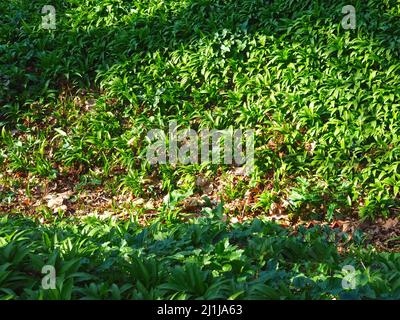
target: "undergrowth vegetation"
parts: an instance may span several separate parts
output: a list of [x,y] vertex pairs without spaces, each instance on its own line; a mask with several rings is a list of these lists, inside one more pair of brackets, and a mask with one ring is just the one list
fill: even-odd
[[[146,131],[155,128],[167,129],[168,120],[176,120],[182,128],[250,128],[256,130],[256,167],[249,185],[270,182],[273,186],[265,192],[275,199],[288,201],[292,212],[319,210],[323,202],[322,212],[357,212],[363,217],[389,214],[389,209],[398,205],[399,163],[398,125],[400,72],[399,57],[399,4],[395,1],[355,1],[357,16],[357,30],[344,30],[340,25],[342,3],[335,1],[267,1],[261,0],[231,1],[126,1],[118,0],[96,1],[53,1],[57,11],[57,27],[55,31],[42,30],[40,10],[46,1],[12,1],[1,3],[1,122],[2,128],[0,160],[4,168],[53,178],[66,167],[83,165],[87,170],[101,169],[101,181],[113,176],[115,189],[126,188],[139,196],[152,189],[146,187],[146,179],[153,170],[143,159]],[[176,169],[164,164],[158,171],[164,194],[178,187],[184,176],[210,170],[216,174],[216,166],[181,166]],[[263,205],[268,211],[270,204],[267,200]],[[112,174],[122,170],[124,175]]]
[[[40,225],[29,219],[3,217],[0,221],[0,298],[5,299],[19,298],[24,299],[334,299],[400,299],[400,256],[393,253],[381,253],[359,248],[361,238],[351,241],[344,235],[319,226],[310,229],[300,228],[297,233],[290,234],[289,230],[274,223],[257,220],[243,224],[229,224],[221,220],[222,216],[218,210],[208,210],[202,218],[194,219],[187,223],[153,224],[145,229],[131,221],[125,222],[87,218],[82,221],[60,220],[48,225]],[[57,273],[57,287],[53,290],[44,290],[41,285],[43,265],[55,266]],[[341,285],[349,275],[341,267],[351,264],[355,270],[351,276],[357,284],[356,289],[350,290]],[[341,255],[337,248],[341,242],[343,251]]]
[[[322,227],[293,231],[262,220],[265,213],[288,215],[291,220],[302,219],[334,220],[351,218],[370,219],[394,217],[399,211],[400,161],[399,129],[400,93],[400,3],[395,0],[342,1],[324,0],[55,0],[50,2],[56,9],[56,30],[42,30],[41,8],[49,1],[8,0],[0,2],[0,221],[0,298],[132,298],[137,299],[252,298],[400,298],[399,280],[400,261],[398,255],[367,250],[355,238],[339,254],[336,232]],[[255,131],[255,166],[249,177],[235,177],[232,166],[204,163],[151,165],[146,161],[147,133],[152,129],[168,130],[169,121],[176,121],[180,129],[251,129]],[[107,212],[135,218],[133,222],[110,222],[73,216],[84,192],[98,199],[111,198]],[[224,200],[243,224],[232,225],[211,217],[199,218],[200,209],[192,204],[183,209],[178,205],[188,196],[199,197],[207,196],[209,209]],[[59,288],[49,291],[40,289],[40,269],[43,263],[58,265]],[[357,271],[357,289],[348,292],[341,287],[343,265],[353,265]],[[346,31],[341,25],[343,5],[356,7],[357,27]],[[57,212],[47,208],[43,199],[48,195],[67,191],[73,194],[60,200]],[[95,210],[87,203],[81,206],[86,215]],[[118,197],[126,198],[123,210]]]

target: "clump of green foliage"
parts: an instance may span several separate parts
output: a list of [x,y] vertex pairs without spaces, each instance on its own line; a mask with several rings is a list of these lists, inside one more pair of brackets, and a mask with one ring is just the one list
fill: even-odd
[[[341,9],[348,1],[221,0],[139,1],[107,0],[53,1],[57,14],[57,30],[41,30],[41,8],[48,2],[11,0],[0,3],[0,124],[2,131],[0,142],[0,164],[4,170],[21,171],[53,179],[66,168],[84,166],[87,172],[98,170],[101,182],[111,179],[112,190],[127,189],[140,196],[146,190],[154,195],[159,191],[145,185],[146,178],[155,170],[144,162],[146,131],[155,128],[167,129],[168,121],[176,120],[181,128],[250,128],[256,130],[256,168],[249,186],[270,179],[279,193],[275,200],[285,199],[291,204],[290,209],[296,214],[326,205],[321,214],[331,216],[342,209],[358,213],[362,218],[389,214],[390,208],[398,205],[399,183],[399,95],[400,75],[399,52],[400,9],[397,0],[353,1],[357,14],[357,26],[354,31],[341,28]],[[176,189],[178,181],[204,170],[216,173],[216,166],[201,167],[194,165],[173,167],[165,164],[158,169],[164,194]]]
[[[346,236],[334,232],[328,228],[318,226],[310,229],[300,228],[295,235],[289,235],[292,231],[270,222],[255,220],[250,223],[232,225],[222,221],[219,210],[205,209],[203,217],[183,223],[178,221],[162,224],[158,222],[144,228],[131,221],[125,222],[87,218],[81,221],[63,220],[44,225],[39,224],[30,219],[17,216],[0,218],[0,299],[233,299],[400,299],[400,254],[378,253],[369,249],[362,249],[358,238],[345,245],[346,253],[338,254],[337,245],[347,241]],[[55,289],[43,289],[42,280],[47,274],[41,274],[44,265],[55,266],[57,279]],[[351,265],[355,271],[351,276],[355,286],[349,287],[341,285],[348,275],[342,268]]]

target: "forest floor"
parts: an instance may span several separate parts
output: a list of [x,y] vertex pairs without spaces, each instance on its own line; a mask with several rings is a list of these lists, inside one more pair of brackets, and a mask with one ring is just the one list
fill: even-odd
[[[312,299],[400,299],[400,124],[398,120],[400,109],[400,6],[397,0],[357,2],[353,8],[357,18],[354,28],[346,28],[345,1],[223,0],[54,0],[49,8],[47,0],[29,1],[12,0],[0,3],[0,189],[0,299]],[[216,162],[189,158],[187,151],[196,152],[203,129],[232,133],[240,130],[246,161]],[[56,288],[48,290],[41,285],[45,265],[56,268]],[[160,134],[161,149],[149,156],[155,141],[152,132]],[[169,150],[175,143],[180,155],[176,164]],[[171,123],[176,123],[179,136],[171,136]],[[224,153],[230,140],[234,136],[223,137]],[[166,152],[166,161],[152,162],[157,157],[162,160],[162,147]],[[212,160],[215,144],[206,155]]]

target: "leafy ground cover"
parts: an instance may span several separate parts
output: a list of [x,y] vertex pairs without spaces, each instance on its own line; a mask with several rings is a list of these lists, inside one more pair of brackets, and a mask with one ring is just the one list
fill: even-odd
[[[355,30],[346,30],[341,26],[343,1],[189,0],[55,0],[57,30],[41,29],[41,9],[48,1],[9,0],[0,3],[0,212],[4,217],[0,226],[0,286],[5,298],[83,297],[166,298],[218,297],[253,298],[340,298],[350,294],[340,289],[341,266],[348,264],[356,267],[361,286],[350,293],[363,298],[398,298],[398,254],[378,252],[364,244],[371,242],[382,251],[399,251],[399,166],[400,4],[395,0],[349,1],[356,8],[357,25]],[[237,175],[234,166],[208,164],[151,166],[145,159],[147,131],[157,128],[167,130],[170,120],[176,121],[180,128],[209,129],[243,128],[255,130],[255,169],[249,177]],[[47,259],[58,263],[67,289],[49,292],[39,289],[38,266]],[[338,224],[355,242],[346,250],[330,239]],[[217,210],[219,203],[224,203],[223,216],[235,225],[203,217],[205,210]],[[89,215],[118,218],[119,223],[83,219]],[[326,220],[331,227],[319,226],[296,227],[304,221],[317,225]],[[357,230],[366,220],[365,236],[359,243]],[[294,228],[285,229],[265,220],[272,218]],[[281,277],[280,286],[275,287],[273,277]],[[153,269],[159,261],[165,268]],[[188,226],[187,218],[196,221]]]
[[[276,224],[256,219],[244,224],[232,224],[222,221],[220,211],[208,209],[203,216],[186,223],[154,224],[146,228],[132,222],[101,221],[94,218],[86,218],[82,221],[60,220],[48,225],[40,225],[29,219],[2,218],[0,222],[0,298],[43,299],[231,299],[400,299],[400,256],[393,253],[382,253],[360,247],[361,238],[348,241],[346,235],[318,226],[309,229],[301,228],[294,233]],[[41,286],[43,265],[54,265],[57,270],[57,289],[45,291]],[[349,275],[341,269],[347,265],[352,265],[356,271],[351,276],[357,285],[352,291],[342,285]],[[338,245],[342,246],[342,253],[338,253]]]

